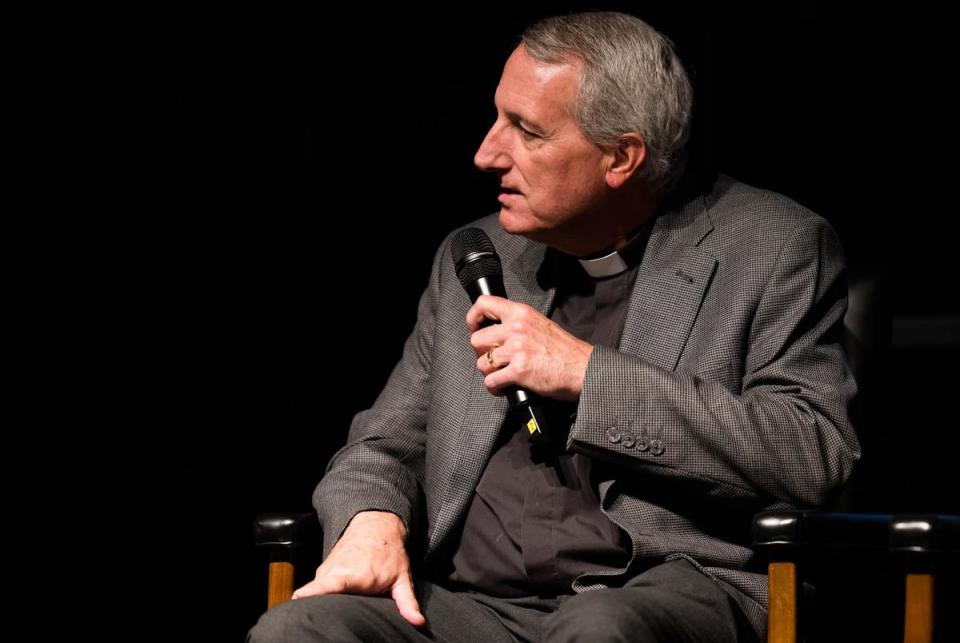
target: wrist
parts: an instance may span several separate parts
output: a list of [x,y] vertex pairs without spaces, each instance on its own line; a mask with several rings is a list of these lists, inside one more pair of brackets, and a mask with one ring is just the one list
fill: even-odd
[[374,529],[380,531],[385,529],[389,531],[395,531],[401,540],[405,540],[407,533],[406,523],[396,514],[388,511],[372,510],[365,510],[354,515],[344,532]]
[[570,384],[570,388],[573,400],[579,399],[583,386],[593,349],[593,345],[585,342],[581,341],[580,350],[580,358],[575,368],[571,370],[573,378]]

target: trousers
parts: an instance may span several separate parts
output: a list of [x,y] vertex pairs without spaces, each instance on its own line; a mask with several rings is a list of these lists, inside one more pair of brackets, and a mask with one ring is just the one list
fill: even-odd
[[655,566],[633,578],[622,587],[596,590],[570,596],[503,598],[493,597],[472,591],[455,591],[428,581],[418,586],[418,600],[427,625],[418,629],[403,619],[390,597],[341,594],[309,597],[283,603],[266,612],[248,634],[247,643],[355,642],[436,641],[455,643],[542,643],[628,641],[639,643],[727,642],[754,643],[759,639],[740,610],[720,585],[682,558]]

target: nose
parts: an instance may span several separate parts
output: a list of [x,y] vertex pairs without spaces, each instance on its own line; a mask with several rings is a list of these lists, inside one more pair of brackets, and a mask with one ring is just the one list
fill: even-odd
[[502,141],[503,133],[498,121],[493,124],[476,152],[474,159],[475,166],[482,171],[506,171],[510,169],[512,162]]

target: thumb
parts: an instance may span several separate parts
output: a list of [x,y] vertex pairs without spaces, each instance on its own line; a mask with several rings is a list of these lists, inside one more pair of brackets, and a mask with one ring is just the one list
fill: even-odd
[[416,627],[421,627],[427,622],[420,610],[419,604],[414,593],[411,580],[409,574],[403,574],[394,585],[391,590],[391,595],[404,619]]

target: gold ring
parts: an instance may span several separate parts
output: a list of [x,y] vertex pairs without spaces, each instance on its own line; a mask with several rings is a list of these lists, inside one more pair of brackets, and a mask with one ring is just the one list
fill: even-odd
[[488,362],[490,366],[495,368],[499,368],[498,364],[493,357],[492,352],[495,349],[491,349],[486,352],[486,357]]

